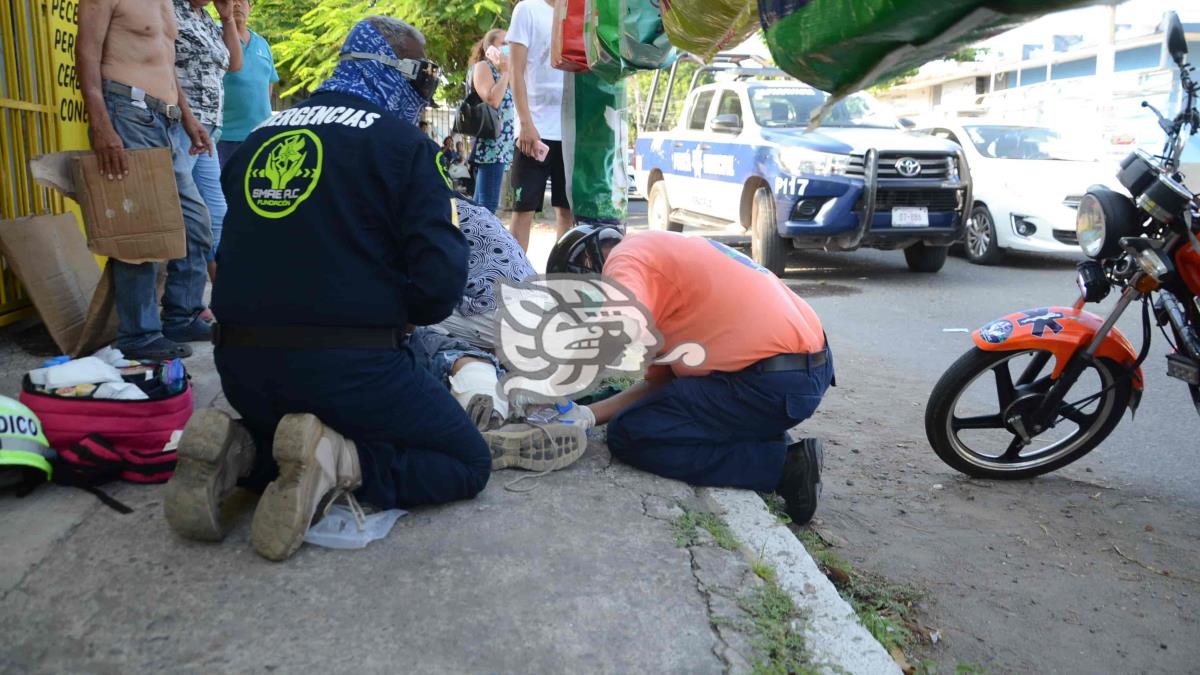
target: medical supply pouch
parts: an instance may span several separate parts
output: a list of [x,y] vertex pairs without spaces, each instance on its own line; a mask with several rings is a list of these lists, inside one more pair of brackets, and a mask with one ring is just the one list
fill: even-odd
[[[84,394],[77,388],[69,396],[39,390],[26,375],[19,400],[35,413],[41,421],[49,445],[68,460],[74,456],[94,462],[120,462],[119,478],[138,483],[166,482],[173,470],[174,452],[164,453],[164,449],[171,440],[173,433],[184,428],[193,411],[193,395],[182,360],[172,360],[149,368],[146,372],[125,376],[126,381],[137,385],[147,398],[142,400],[91,399],[96,387]],[[103,443],[93,441],[82,454],[75,451],[77,444],[98,437],[103,439]]]

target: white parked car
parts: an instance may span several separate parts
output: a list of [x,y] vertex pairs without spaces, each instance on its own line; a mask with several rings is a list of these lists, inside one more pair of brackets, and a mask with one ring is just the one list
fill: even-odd
[[979,264],[994,263],[1008,250],[1081,253],[1077,243],[1075,226],[1077,203],[1091,185],[1102,184],[1119,189],[1115,176],[1118,168],[1115,162],[1100,159],[1099,140],[1094,147],[1068,142],[1054,129],[972,120],[963,120],[922,129],[921,132],[951,141],[963,148],[974,183],[972,216],[965,229],[963,246],[969,261]]

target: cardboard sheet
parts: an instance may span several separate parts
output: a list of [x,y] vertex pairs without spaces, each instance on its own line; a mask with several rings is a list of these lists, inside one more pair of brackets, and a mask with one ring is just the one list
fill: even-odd
[[116,336],[115,300],[109,274],[101,272],[93,255],[89,252],[74,216],[69,213],[0,221],[0,249],[15,273],[61,351],[74,357],[92,352],[112,342]]
[[75,151],[42,156],[29,163],[36,182],[60,191],[80,204],[87,236],[87,246],[93,253],[135,263],[176,259],[186,256],[186,241],[181,208],[169,148],[127,150],[131,173],[121,181],[110,181],[99,173],[95,153]]

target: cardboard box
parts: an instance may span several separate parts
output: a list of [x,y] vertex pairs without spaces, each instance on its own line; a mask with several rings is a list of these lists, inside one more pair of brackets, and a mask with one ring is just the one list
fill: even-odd
[[170,149],[166,148],[127,150],[130,172],[123,180],[109,180],[99,172],[95,153],[76,153],[70,157],[71,176],[74,182],[74,197],[80,204],[87,234],[87,246],[95,255],[107,256],[130,262],[179,259],[186,256],[186,236]]
[[103,273],[88,250],[75,218],[71,213],[0,221],[0,249],[38,311],[49,332],[61,351],[74,357],[91,353],[111,343],[116,337],[117,327],[115,304],[109,273]]

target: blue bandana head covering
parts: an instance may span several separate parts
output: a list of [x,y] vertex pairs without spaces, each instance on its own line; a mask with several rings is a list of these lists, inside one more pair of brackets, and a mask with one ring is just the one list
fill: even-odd
[[[361,97],[392,113],[402,120],[416,124],[428,101],[419,95],[408,80],[400,71],[377,61],[363,60],[340,61],[331,77],[318,88],[317,92],[336,92]],[[354,52],[375,54],[394,59],[398,56],[379,31],[366,20],[362,20],[351,30],[339,54]]]

